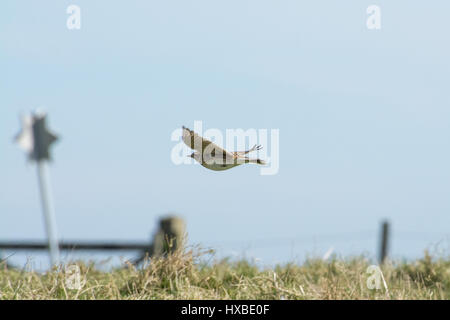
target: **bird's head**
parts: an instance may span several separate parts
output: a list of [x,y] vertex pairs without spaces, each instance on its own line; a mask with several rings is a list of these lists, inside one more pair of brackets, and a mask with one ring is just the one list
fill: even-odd
[[197,159],[199,154],[197,152],[193,152],[193,153],[187,156],[188,157],[195,159]]

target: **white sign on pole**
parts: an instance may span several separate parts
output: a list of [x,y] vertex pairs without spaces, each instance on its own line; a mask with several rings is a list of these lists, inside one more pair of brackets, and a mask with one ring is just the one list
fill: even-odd
[[50,159],[50,154],[49,149],[50,145],[58,139],[56,135],[48,130],[46,126],[46,114],[42,112],[37,112],[30,115],[26,115],[22,117],[22,131],[16,136],[15,140],[22,149],[28,154],[28,158],[32,161],[36,161],[37,165],[38,179],[41,198],[42,210],[43,210],[46,229],[49,246],[51,265],[59,265],[59,247],[57,235],[56,223],[51,194],[50,185],[47,169],[47,164]]

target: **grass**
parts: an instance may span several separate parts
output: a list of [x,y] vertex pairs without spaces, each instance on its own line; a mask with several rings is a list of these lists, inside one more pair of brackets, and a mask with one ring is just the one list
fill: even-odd
[[273,268],[261,268],[247,260],[231,261],[227,259],[211,263],[203,263],[205,253],[198,253],[198,249],[189,251],[178,251],[164,258],[155,258],[147,261],[142,268],[136,268],[130,264],[107,272],[97,270],[93,264],[75,263],[79,270],[82,286],[77,289],[70,285],[71,269],[59,268],[43,273],[8,268],[5,262],[0,263],[0,299],[196,299],[450,299],[450,258],[433,258],[426,252],[423,258],[413,262],[385,263],[381,268],[387,287],[382,284],[380,289],[368,289],[367,282],[371,274],[366,272],[371,263],[362,256],[343,260],[334,257],[327,261],[311,258],[301,265],[289,264],[277,266]]

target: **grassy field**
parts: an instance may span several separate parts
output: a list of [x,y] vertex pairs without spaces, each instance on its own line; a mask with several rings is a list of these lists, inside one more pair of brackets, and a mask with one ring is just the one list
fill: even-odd
[[[189,251],[173,253],[166,258],[151,259],[143,268],[137,269],[130,265],[107,272],[97,270],[91,265],[76,263],[80,272],[78,280],[73,272],[77,267],[62,268],[60,272],[56,267],[52,272],[40,273],[8,268],[5,262],[0,263],[0,299],[450,299],[450,258],[433,258],[426,253],[422,259],[407,263],[397,263],[389,262],[381,267],[386,286],[381,282],[381,289],[368,289],[367,282],[371,274],[366,272],[371,263],[362,257],[343,260],[332,258],[328,261],[310,259],[302,265],[287,264],[273,268],[262,269],[245,260],[231,262],[227,260],[205,263],[202,254]],[[81,282],[81,288],[72,288]]]

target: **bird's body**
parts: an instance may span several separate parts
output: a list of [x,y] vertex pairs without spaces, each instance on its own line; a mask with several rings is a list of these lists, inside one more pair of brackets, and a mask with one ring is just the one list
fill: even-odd
[[245,163],[253,163],[263,165],[266,163],[262,160],[249,158],[245,155],[250,152],[261,149],[261,146],[255,146],[251,149],[247,151],[237,152],[229,152],[216,145],[210,141],[199,136],[193,131],[183,127],[183,142],[191,148],[195,150],[190,156],[198,162],[204,167],[211,170],[218,171],[227,170]]
[[262,160],[256,159],[243,158],[231,157],[233,158],[227,157],[224,158],[220,156],[211,156],[210,154],[206,155],[204,154],[203,159],[200,153],[194,152],[191,156],[204,167],[211,170],[218,171],[227,170],[245,163],[249,163],[266,164]]

